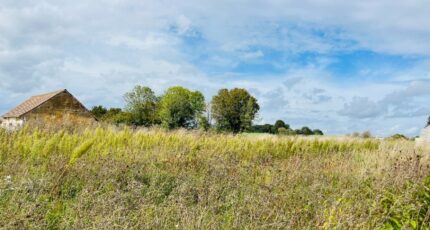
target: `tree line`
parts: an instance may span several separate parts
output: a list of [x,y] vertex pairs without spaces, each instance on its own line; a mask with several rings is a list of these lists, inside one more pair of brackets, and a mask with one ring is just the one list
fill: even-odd
[[276,120],[275,124],[254,125],[252,126],[250,131],[256,133],[266,133],[284,135],[324,135],[324,134],[321,130],[317,129],[313,129],[313,130],[306,126],[305,126],[300,129],[292,129],[288,123],[287,125],[284,121],[280,120]]
[[250,132],[281,134],[302,134],[307,135],[318,134],[322,135],[321,130],[314,130],[304,127],[300,130],[292,130],[282,121],[278,121],[273,125],[253,125],[253,122],[257,115],[260,109],[257,99],[250,94],[246,89],[238,88],[230,89],[221,89],[212,99],[210,103],[206,104],[204,95],[198,91],[193,91],[180,86],[169,87],[162,95],[156,95],[151,88],[144,86],[135,86],[133,90],[124,95],[125,105],[125,109],[117,108],[106,108],[100,105],[92,107],[91,111],[98,120],[118,125],[121,124],[146,127],[159,126],[169,129],[175,129],[179,128],[194,129],[198,128],[205,130],[214,129],[233,133]]

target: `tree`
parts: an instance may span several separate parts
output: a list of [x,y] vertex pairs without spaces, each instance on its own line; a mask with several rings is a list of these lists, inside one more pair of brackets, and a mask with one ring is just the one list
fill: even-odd
[[301,134],[306,135],[313,135],[313,133],[311,129],[305,126],[305,128],[304,126],[301,130]]
[[290,129],[288,129],[284,127],[280,127],[278,130],[278,134],[281,135],[296,135],[295,131]]
[[204,97],[202,93],[198,91],[193,92],[185,88],[179,86],[175,86],[168,89],[162,97],[161,96],[159,114],[163,127],[171,129],[182,127],[185,128],[193,128],[197,127],[198,123],[198,119],[201,119],[205,110],[205,101]]
[[280,127],[281,128],[290,129],[290,126],[283,121],[281,120],[277,120],[274,125],[274,129],[277,130],[273,133],[277,133]]
[[103,116],[107,113],[107,109],[101,105],[97,106],[92,107],[91,111],[90,112],[99,120],[101,120]]
[[158,123],[159,120],[157,116],[157,108],[159,100],[152,90],[148,87],[142,86],[136,86],[132,91],[125,94],[124,97],[126,104],[126,111],[130,113],[132,118],[132,123],[135,125],[151,126],[152,125]]
[[361,135],[362,138],[371,138],[372,136],[371,132],[369,131],[364,131]]
[[313,134],[316,135],[324,135],[324,134],[321,130],[317,129],[315,129],[314,131],[313,129]]
[[230,131],[234,133],[242,132],[251,128],[252,122],[260,108],[258,104],[256,99],[252,96],[244,89],[235,88],[231,90],[225,89],[221,89],[218,94],[213,97],[212,102],[212,116],[215,121],[217,129],[225,131]]
[[133,124],[133,118],[131,113],[122,111],[122,109],[118,108],[110,108],[102,118],[103,121],[117,125],[122,124],[130,125]]
[[209,121],[208,121],[207,117],[203,116],[200,116],[198,119],[198,128],[200,128],[202,130],[207,131],[209,130],[211,126]]

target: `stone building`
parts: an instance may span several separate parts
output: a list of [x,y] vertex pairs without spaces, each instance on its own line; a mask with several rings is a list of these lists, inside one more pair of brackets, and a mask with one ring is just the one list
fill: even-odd
[[14,130],[18,129],[28,122],[33,122],[45,126],[68,124],[75,125],[79,124],[82,125],[89,125],[96,121],[96,120],[87,108],[81,103],[70,93],[66,89],[45,94],[34,96],[25,101],[4,115],[2,117],[1,127],[10,130]]
[[419,138],[416,139],[416,145],[422,147],[430,147],[430,126],[428,126],[422,130],[420,134]]

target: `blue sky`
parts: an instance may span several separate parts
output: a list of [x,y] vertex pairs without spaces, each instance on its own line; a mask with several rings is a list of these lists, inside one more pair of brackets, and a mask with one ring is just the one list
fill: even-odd
[[112,0],[75,1],[57,0],[0,0],[0,114],[4,112],[31,95],[64,88],[68,89],[87,105],[123,106],[122,95],[138,84],[150,86],[158,93],[162,93],[168,86],[179,85],[203,91],[208,101],[221,88],[245,87],[256,96],[262,108],[256,123],[264,123],[282,119],[294,127],[308,126],[321,129],[330,134],[340,134],[369,130],[380,136],[402,133],[412,136],[417,135],[430,114],[430,41],[430,2],[417,0],[405,1],[343,1],[339,0],[299,1],[278,0],[256,1],[220,1]]

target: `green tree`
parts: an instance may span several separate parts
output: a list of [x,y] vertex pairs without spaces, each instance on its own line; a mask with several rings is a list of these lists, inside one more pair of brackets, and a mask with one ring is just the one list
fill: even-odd
[[122,111],[122,109],[118,108],[110,108],[102,118],[103,121],[117,125],[122,124],[130,125],[133,124],[133,117],[131,113]]
[[259,110],[259,106],[256,99],[252,96],[244,89],[235,88],[231,90],[225,89],[221,89],[216,96],[213,97],[211,109],[212,109],[212,116],[215,121],[217,129],[226,131],[230,131],[236,133],[244,131],[250,129],[253,121],[256,115]]
[[202,93],[198,91],[193,92],[183,87],[177,86],[168,89],[162,97],[161,96],[159,114],[163,127],[171,129],[182,127],[185,128],[195,128],[198,124],[198,120],[202,118],[202,115],[205,110],[205,101],[204,97]]
[[157,114],[157,109],[159,100],[152,90],[148,87],[142,86],[136,86],[132,91],[125,94],[124,97],[126,104],[126,111],[130,113],[132,118],[132,123],[135,125],[151,126],[152,125],[158,123],[159,120]]
[[296,135],[295,131],[290,129],[288,129],[284,127],[280,127],[278,130],[278,134],[281,135]]
[[283,121],[281,120],[277,120],[274,125],[274,129],[276,130],[275,134],[279,129],[280,128],[284,128],[288,130],[289,128],[290,130],[290,126]]
[[362,138],[371,138],[372,136],[371,132],[369,131],[364,131],[361,135]]
[[201,115],[198,119],[198,127],[203,130],[206,131],[208,131],[209,130],[211,126],[207,118],[208,117],[202,116]]
[[95,117],[99,120],[101,120],[103,116],[107,113],[107,109],[101,105],[97,106],[92,107],[91,111],[90,111],[94,116]]
[[313,129],[313,134],[316,135],[324,135],[324,134],[321,130],[317,129],[315,129],[314,131]]
[[305,126],[305,128],[304,126],[301,130],[301,134],[306,135],[313,135],[314,134],[310,128]]

